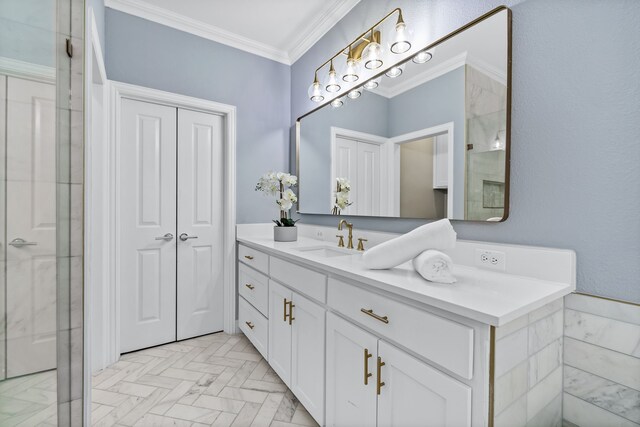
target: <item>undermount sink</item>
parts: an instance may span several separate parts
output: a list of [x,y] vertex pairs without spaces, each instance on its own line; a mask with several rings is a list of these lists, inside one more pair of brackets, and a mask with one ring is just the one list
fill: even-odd
[[296,250],[303,252],[328,258],[342,256],[353,255],[354,251],[346,249],[330,247],[326,246],[314,246],[310,247],[305,247],[299,248]]

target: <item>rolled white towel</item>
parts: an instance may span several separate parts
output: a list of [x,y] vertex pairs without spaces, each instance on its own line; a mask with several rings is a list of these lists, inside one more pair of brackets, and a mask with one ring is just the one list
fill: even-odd
[[422,252],[428,249],[445,250],[455,248],[456,234],[448,219],[443,219],[417,228],[408,233],[380,244],[366,251],[363,255],[363,260],[366,266],[370,269],[387,269],[397,266],[414,258]]
[[448,284],[456,282],[456,279],[452,273],[452,269],[453,263],[450,257],[446,254],[436,250],[426,250],[413,259],[413,266],[418,273],[425,279],[429,281]]

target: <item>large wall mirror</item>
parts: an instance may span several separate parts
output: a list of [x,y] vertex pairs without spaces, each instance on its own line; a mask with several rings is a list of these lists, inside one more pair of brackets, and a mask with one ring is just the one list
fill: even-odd
[[490,12],[422,50],[415,50],[422,53],[383,71],[376,78],[377,87],[369,90],[364,86],[359,87],[360,96],[355,99],[345,97],[326,104],[300,118],[297,124],[297,169],[299,177],[299,212],[311,214],[337,214],[367,216],[482,221],[503,221],[508,214],[510,127],[510,11],[503,7]]

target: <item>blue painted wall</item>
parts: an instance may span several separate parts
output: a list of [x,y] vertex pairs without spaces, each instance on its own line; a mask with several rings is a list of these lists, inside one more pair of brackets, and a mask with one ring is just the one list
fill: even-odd
[[[402,6],[407,24],[418,22],[428,27],[432,41],[501,4],[509,4],[513,12],[513,58],[511,212],[507,222],[494,224],[454,222],[459,238],[574,249],[577,253],[578,268],[577,287],[582,292],[640,302],[640,24],[640,2],[633,0],[596,1],[574,0],[477,1],[453,0],[443,1],[380,0],[362,2],[292,66],[291,123],[315,106],[307,99],[307,89],[313,77],[313,70],[331,54],[346,44],[357,29],[364,28],[394,7]],[[355,227],[404,232],[424,223],[414,220],[365,218],[355,217]],[[332,216],[302,215],[304,223],[335,225],[337,220]]]
[[104,56],[105,46],[105,7],[104,0],[88,0],[88,7],[92,8],[95,17],[98,33],[103,54]]
[[253,189],[261,174],[270,170],[288,170],[290,115],[290,67],[246,52],[117,11],[106,8],[106,71],[109,79],[233,105],[237,107],[237,223],[268,222],[279,216],[274,199],[264,197]]

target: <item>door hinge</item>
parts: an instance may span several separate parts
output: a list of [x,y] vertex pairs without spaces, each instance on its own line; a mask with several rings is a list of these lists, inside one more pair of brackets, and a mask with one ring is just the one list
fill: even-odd
[[70,59],[71,58],[73,57],[73,46],[70,39],[67,38],[66,41],[66,52]]

